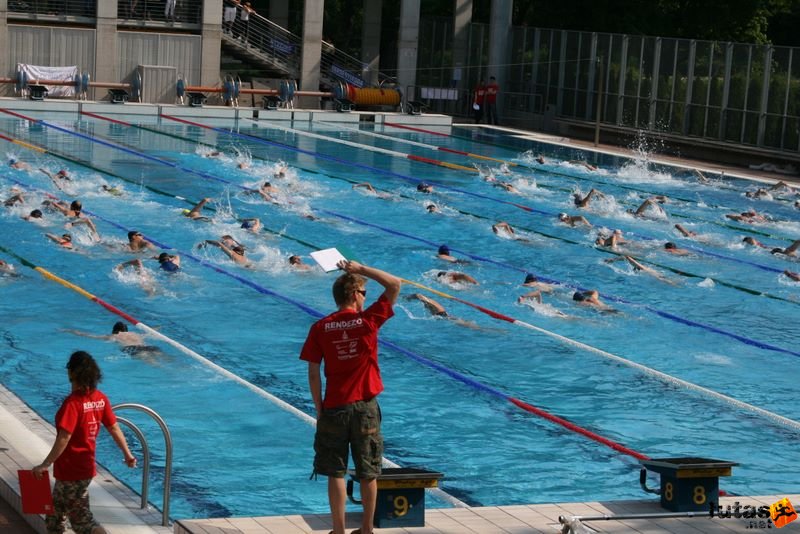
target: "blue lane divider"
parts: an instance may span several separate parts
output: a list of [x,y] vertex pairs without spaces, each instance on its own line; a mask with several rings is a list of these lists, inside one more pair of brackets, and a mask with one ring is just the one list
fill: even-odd
[[[603,297],[614,302],[635,306],[665,318],[682,324],[699,328],[735,339],[749,345],[769,350],[788,354],[800,357],[800,352],[794,351],[745,337],[713,326],[683,318],[679,316],[645,305],[612,295],[603,294]],[[428,240],[375,224],[360,220],[351,216],[345,216],[329,210],[318,210],[324,213],[345,219],[355,223],[378,229],[387,233],[412,239],[437,246],[439,246]],[[525,270],[505,263],[480,256],[451,249],[451,251],[457,252],[476,260],[486,262],[519,272],[528,272]],[[564,283],[560,281],[540,277],[543,281],[580,290],[586,290],[587,288]]]
[[[658,313],[658,311],[647,306],[631,302],[621,298],[608,295],[602,295],[606,298],[613,301],[637,306],[656,313],[660,316],[680,323],[697,327],[744,342],[750,345],[759,347],[778,352],[789,354],[795,356],[800,356],[800,352],[796,352],[773,345],[749,339],[731,332],[690,320],[682,319],[667,312]],[[97,142],[106,146],[122,150],[128,153],[146,158],[150,160],[183,170],[181,166],[166,161],[156,157],[140,153],[132,149],[115,145],[72,130],[51,125],[45,121],[38,121],[47,126],[51,126],[58,130],[79,136],[93,142]],[[230,184],[245,190],[252,190],[248,188],[218,177],[190,169],[186,169],[186,171],[199,176],[228,184]],[[227,130],[219,128],[205,127],[210,129],[219,131],[228,134]],[[376,228],[396,233],[396,231],[383,228],[378,225],[372,225]],[[297,150],[311,155],[315,154],[314,152],[297,149]],[[236,134],[246,137],[252,137],[259,140],[262,138],[250,136],[246,134]],[[569,287],[575,287],[581,290],[586,290],[578,286],[573,286],[565,284],[560,284]],[[195,124],[188,121],[183,121],[179,119],[174,119],[180,122],[187,122],[190,124]],[[505,266],[504,264],[490,260],[490,262]],[[510,267],[517,271],[521,271],[521,269],[514,267]],[[337,160],[340,159],[329,156],[324,156]],[[414,180],[416,179],[405,177],[403,179]],[[271,144],[281,145],[278,143],[267,142]],[[386,171],[396,175],[397,173]],[[362,166],[360,163],[355,165]],[[431,241],[426,242],[433,244]]]
[[[477,390],[510,402],[524,411],[535,413],[570,430],[606,445],[611,444],[613,449],[624,454],[642,455],[592,432],[588,431],[569,421],[526,403],[519,399],[458,372],[410,350],[404,348],[390,341],[379,339],[379,344],[403,354],[413,360],[437,371]],[[205,267],[227,276],[263,294],[268,295],[293,305],[317,319],[327,315],[295,299],[288,297],[195,256],[190,253],[148,237],[147,239],[163,249],[178,251],[181,255],[188,258]],[[126,232],[131,230],[128,227],[95,213],[85,210],[83,212]],[[32,191],[39,191],[49,196],[54,196],[49,193],[14,179],[9,180]]]
[[[429,183],[443,189],[486,200],[518,207],[528,212],[535,213],[555,218],[556,213],[537,209],[530,206],[508,201],[487,195],[472,192],[431,180],[421,180],[392,171],[382,169],[363,164],[353,162],[313,151],[298,148],[294,146],[223,128],[209,126],[180,119],[173,119],[179,122],[183,122],[228,135],[253,140],[261,144],[278,147],[322,159],[395,177],[415,184],[424,182]],[[759,264],[710,252],[700,248],[692,247],[693,251],[715,257],[744,264],[748,264],[767,271],[779,273],[783,271]],[[639,236],[648,239],[656,239],[643,236]]]

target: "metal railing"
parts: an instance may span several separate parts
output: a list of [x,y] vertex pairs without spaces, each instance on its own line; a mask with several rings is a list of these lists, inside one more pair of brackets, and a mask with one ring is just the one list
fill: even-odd
[[[165,443],[165,466],[162,513],[162,526],[169,526],[169,514],[170,492],[172,461],[172,442],[170,433],[165,422],[155,411],[144,405],[132,403],[124,403],[111,407],[115,411],[126,409],[132,409],[145,413],[155,420],[162,431]],[[143,468],[143,475],[140,508],[145,509],[148,501],[150,458],[149,446],[144,435],[136,425],[128,420],[117,416],[117,421],[125,425],[133,431],[141,442],[143,458],[142,462]]]
[[[301,67],[303,39],[253,11],[246,22],[241,19],[243,7],[229,0],[225,0],[223,6],[223,41],[240,49],[271,65],[291,78],[299,79]],[[330,86],[341,81],[360,87],[366,86],[371,77],[368,65],[338,49],[332,44],[322,41],[320,75],[322,84]],[[389,80],[390,77],[379,72],[378,77],[379,81]]]
[[241,20],[242,6],[226,0],[223,5],[223,41],[240,49],[271,65],[278,70],[293,78],[299,78],[302,46],[302,39],[255,12],[251,12],[247,21]]
[[96,2],[93,0],[8,0],[8,12],[16,18],[20,16],[24,16],[27,18],[58,17],[88,17],[92,18],[96,17]]
[[369,85],[367,81],[370,77],[368,65],[338,49],[332,44],[322,41],[322,49],[320,69],[321,78],[323,82],[331,85],[340,81],[348,83],[360,88]]
[[187,0],[118,0],[118,18],[122,21],[157,22],[176,22],[188,24],[200,24],[202,13],[202,2]]

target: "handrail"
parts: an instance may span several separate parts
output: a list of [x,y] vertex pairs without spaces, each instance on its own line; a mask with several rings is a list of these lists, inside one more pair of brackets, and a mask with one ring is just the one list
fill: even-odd
[[148,500],[149,486],[148,482],[149,478],[150,464],[150,459],[149,446],[143,433],[134,423],[122,417],[118,416],[116,421],[125,425],[135,433],[141,444],[143,460],[142,458],[143,471],[140,508],[145,510]]
[[[287,73],[289,77],[297,79],[300,75],[301,54],[303,43],[303,39],[254,11],[250,13],[248,22],[243,22],[240,15],[242,7],[229,0],[223,0],[223,41],[242,48],[266,61],[270,62],[274,67]],[[347,54],[328,42],[321,41],[320,75],[323,82],[329,85],[342,81],[350,83],[358,87],[365,87],[368,70],[368,65],[356,58]],[[233,21],[225,22],[225,10],[236,7],[236,15]],[[386,80],[391,78],[379,72],[379,79]]]
[[357,87],[361,88],[367,85],[368,75],[369,72],[368,65],[338,49],[332,44],[322,40],[320,68],[320,75],[326,82],[331,83],[342,81],[349,83]]
[[[300,61],[302,46],[302,40],[297,36],[255,12],[251,12],[247,23],[241,20],[241,6],[228,0],[224,0],[223,5],[223,41],[241,47],[271,63],[278,69],[284,71],[292,78],[298,78],[300,71]],[[236,8],[234,21],[225,21],[225,10],[232,7]]]
[[[170,493],[172,458],[172,442],[169,430],[164,420],[155,411],[148,407],[140,404],[132,403],[124,403],[112,406],[112,410],[133,409],[147,414],[151,416],[161,428],[164,437],[165,445],[165,467],[163,497],[162,516],[162,526],[169,526],[169,515]],[[146,497],[149,472],[149,450],[146,440],[140,430],[130,422],[123,418],[118,418],[118,421],[122,422],[131,428],[141,441],[144,456],[142,502],[141,507],[145,509],[147,501]]]

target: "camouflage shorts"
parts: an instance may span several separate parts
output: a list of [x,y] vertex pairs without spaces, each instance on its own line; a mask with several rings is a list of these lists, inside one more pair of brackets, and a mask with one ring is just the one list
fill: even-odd
[[357,478],[375,479],[381,472],[381,462],[383,451],[383,439],[380,432],[381,414],[376,398],[369,401],[361,401],[332,409],[324,410],[318,421],[314,444],[315,452],[314,471],[325,476],[341,478],[346,474],[348,461],[348,450],[351,451]]
[[75,534],[90,534],[93,528],[98,525],[95,521],[89,507],[89,496],[88,489],[91,479],[75,481],[66,481],[56,480],[53,490],[54,515],[46,515],[46,525],[48,534],[63,534],[65,530],[65,520],[69,519],[70,525]]

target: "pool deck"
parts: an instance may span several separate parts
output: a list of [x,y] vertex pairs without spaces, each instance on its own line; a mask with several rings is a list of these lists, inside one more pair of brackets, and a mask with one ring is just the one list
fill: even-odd
[[[93,513],[109,534],[300,534],[327,534],[332,528],[329,514],[177,520],[169,527],[160,526],[162,514],[151,506],[144,510],[139,509],[139,496],[117,480],[104,469],[100,468],[90,489]],[[425,510],[425,527],[383,528],[377,531],[386,534],[489,534],[562,533],[559,517],[604,516],[655,514],[669,514],[659,506],[657,497],[644,500],[638,500],[435,509]],[[55,437],[55,429],[5,387],[0,384],[0,534],[45,534],[43,517],[36,515],[20,515],[21,506],[16,470],[30,468],[45,457]],[[573,529],[572,534],[598,532],[608,533],[721,534],[757,530],[760,525],[743,518],[710,518],[707,512],[698,512],[692,517],[657,517],[583,521],[591,530]],[[721,506],[740,504],[758,507],[772,504],[787,496],[792,503],[800,503],[800,495],[784,494],[758,497],[722,497]],[[348,514],[347,533],[359,526],[361,512],[353,511]],[[787,526],[783,532],[800,532],[800,521]]]
[[[139,509],[139,496],[101,468],[90,489],[94,514],[110,534],[164,534],[170,532],[181,534],[259,534],[328,533],[332,527],[328,514],[215,519],[178,520],[170,527],[161,527],[161,513],[152,507]],[[437,509],[426,509],[425,526],[410,528],[382,528],[377,531],[385,534],[554,533],[563,531],[558,517],[618,515],[665,514],[656,497],[645,500]],[[42,516],[22,515],[16,469],[28,469],[45,457],[55,437],[55,429],[36,414],[22,401],[0,384],[0,534],[46,533]],[[585,531],[578,528],[570,532],[708,534],[756,531],[768,527],[755,520],[740,518],[712,518],[706,512],[690,517],[648,518],[584,521]],[[46,109],[77,112],[79,108],[98,113],[133,113],[152,116],[168,108],[167,113],[219,119],[227,119],[254,112],[253,108],[228,108],[174,109],[169,106],[117,106],[109,104],[85,102],[37,102],[0,98],[0,108],[25,111]],[[651,155],[649,161],[677,166],[769,183],[780,181],[800,183],[798,176],[738,167],[730,167],[669,156]],[[605,145],[524,131],[498,128],[530,140],[627,157],[635,155],[631,149]],[[323,113],[326,121],[359,122],[358,116],[333,112],[308,112],[293,109],[290,115],[272,112],[270,116],[287,120],[313,120]],[[800,506],[800,494],[751,497],[722,497],[720,505],[770,505],[785,497]],[[399,114],[382,114],[377,123],[388,119],[425,128],[442,128],[442,116],[413,116]],[[360,513],[348,513],[348,533],[359,526]],[[800,520],[785,527],[782,532],[800,532]]]

